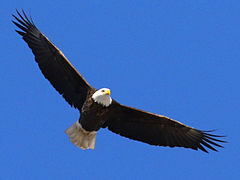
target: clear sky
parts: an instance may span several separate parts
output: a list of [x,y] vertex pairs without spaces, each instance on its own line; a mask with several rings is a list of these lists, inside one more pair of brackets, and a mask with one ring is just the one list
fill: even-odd
[[[2,1],[0,12],[0,40],[1,57],[0,76],[0,100],[1,114],[0,129],[1,133],[0,140],[0,179],[8,180],[69,179],[114,179],[118,180],[127,179],[147,179],[151,180],[162,179],[238,179],[240,175],[240,147],[239,136],[240,120],[239,116],[240,108],[240,1],[226,0],[220,1],[198,0],[194,1],[152,0],[115,0],[87,1],[77,0],[73,1],[45,0],[38,1],[22,0],[20,1]],[[34,60],[32,53],[23,40],[14,31],[15,27],[11,22],[11,14],[15,12],[15,8],[22,9],[32,16],[38,28],[56,45],[61,49],[66,56],[92,86],[97,88],[106,87],[110,88],[114,99],[124,104],[156,113],[168,116],[190,126],[203,130],[217,129],[216,134],[227,135],[225,148],[218,148],[219,152],[206,153],[182,148],[176,148],[156,147],[124,138],[105,129],[100,130],[97,135],[96,149],[84,151],[72,145],[64,131],[80,117],[78,111],[70,107],[43,76]]]

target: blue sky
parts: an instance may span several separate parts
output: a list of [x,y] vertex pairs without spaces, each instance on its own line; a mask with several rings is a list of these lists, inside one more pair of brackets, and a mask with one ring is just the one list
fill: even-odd
[[[231,0],[225,1],[209,1],[205,0],[187,1],[132,0],[72,1],[43,0],[36,2],[28,0],[20,1],[5,1],[1,3],[0,15],[1,29],[0,37],[1,41],[0,92],[1,115],[0,128],[1,132],[0,163],[0,179],[10,180],[15,179],[59,179],[167,179],[238,179],[240,175],[239,135],[240,87],[239,83],[240,71],[240,2]],[[113,98],[124,104],[156,113],[168,116],[181,122],[202,130],[217,129],[216,134],[228,135],[226,140],[230,142],[217,152],[205,153],[182,148],[175,148],[155,147],[121,137],[105,129],[100,130],[97,136],[96,149],[83,151],[72,145],[64,131],[80,117],[78,111],[70,107],[43,76],[34,60],[32,53],[24,42],[14,31],[15,27],[11,22],[11,14],[15,12],[15,8],[23,9],[32,16],[37,26],[53,43],[59,47],[71,62],[88,81],[95,88],[107,87],[111,89]]]

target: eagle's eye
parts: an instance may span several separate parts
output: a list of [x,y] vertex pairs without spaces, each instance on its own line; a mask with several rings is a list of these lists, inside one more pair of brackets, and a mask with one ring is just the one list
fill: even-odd
[[105,92],[105,90],[101,90],[101,92]]

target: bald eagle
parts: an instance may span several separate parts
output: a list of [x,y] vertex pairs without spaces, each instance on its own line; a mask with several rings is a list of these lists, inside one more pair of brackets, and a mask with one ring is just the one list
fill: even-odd
[[66,130],[66,133],[73,144],[83,149],[95,149],[95,144],[97,131],[101,128],[107,128],[111,131],[125,137],[152,145],[162,146],[191,148],[195,150],[199,149],[207,153],[206,147],[212,150],[217,151],[213,146],[224,147],[216,143],[218,142],[227,142],[219,139],[221,136],[211,134],[211,131],[203,131],[196,129],[164,116],[144,111],[123,105],[111,98],[110,93],[110,89],[106,88],[102,88],[98,90],[92,87],[73,66],[64,55],[35,25],[32,19],[27,17],[23,10],[21,15],[17,9],[18,17],[13,14],[15,21],[11,21],[23,31],[16,30],[17,33],[21,35],[23,39],[28,45],[35,56],[35,60],[46,79],[48,79],[52,85],[63,97],[70,105],[79,110],[80,114],[79,120]]

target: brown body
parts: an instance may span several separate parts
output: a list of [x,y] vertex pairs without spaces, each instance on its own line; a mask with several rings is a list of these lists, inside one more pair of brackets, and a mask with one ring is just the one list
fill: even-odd
[[111,105],[109,107],[105,107],[93,101],[93,100],[90,95],[85,102],[83,105],[79,121],[83,128],[88,131],[97,131],[101,128],[102,128],[104,124],[105,124],[109,117],[109,113]]

